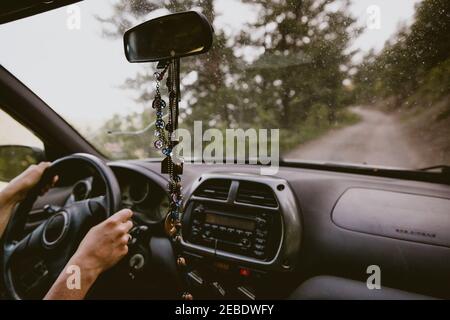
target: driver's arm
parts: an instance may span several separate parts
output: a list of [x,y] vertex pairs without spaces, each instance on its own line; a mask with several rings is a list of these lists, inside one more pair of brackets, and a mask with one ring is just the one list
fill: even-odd
[[[132,213],[130,210],[122,210],[93,228],[89,231],[68,263],[44,299],[83,299],[90,288],[100,274],[114,265],[124,256],[127,254],[128,250],[129,231],[133,225],[131,221]],[[40,180],[44,172],[51,164],[47,162],[43,162],[38,165],[33,165],[11,181],[0,193],[0,237],[1,237],[8,223],[14,208],[19,203],[24,199],[30,189],[36,185]],[[81,284],[80,289],[70,289],[66,282],[71,274],[67,272],[67,268],[73,266],[80,268],[80,276]],[[52,186],[50,185],[41,190],[42,195]],[[57,182],[58,177],[54,177],[52,185]]]
[[[99,275],[106,270],[113,266],[128,253],[128,242],[130,237],[128,232],[134,224],[131,222],[132,212],[125,208],[91,229],[80,244],[76,252],[69,261],[47,294],[44,299],[72,300],[83,299]],[[72,270],[79,270],[79,288],[69,286],[74,273]]]
[[[50,166],[50,162],[43,162],[37,165],[32,165],[17,177],[10,181],[8,185],[0,192],[0,239],[10,219],[12,211],[17,204],[24,199],[28,191],[39,182],[40,179],[45,170]],[[44,193],[48,190],[41,190]],[[55,178],[54,182],[55,184],[57,178]]]

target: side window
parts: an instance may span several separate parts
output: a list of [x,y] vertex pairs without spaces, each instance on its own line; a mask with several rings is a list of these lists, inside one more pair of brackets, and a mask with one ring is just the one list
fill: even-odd
[[44,156],[44,143],[36,137],[33,133],[6,113],[0,109],[0,191],[4,188],[10,180],[19,174],[30,165],[43,160]]

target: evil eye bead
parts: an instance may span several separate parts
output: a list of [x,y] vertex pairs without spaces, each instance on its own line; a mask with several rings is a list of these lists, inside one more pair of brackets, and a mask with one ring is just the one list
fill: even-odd
[[172,150],[169,148],[164,148],[162,151],[163,154],[167,156],[169,156],[171,154]]
[[182,200],[177,200],[179,201],[175,202],[175,205],[180,208],[181,206],[182,208],[183,202]]
[[174,210],[172,211],[171,212],[171,218],[174,220],[178,220],[179,218],[179,212]]
[[166,106],[166,102],[160,98],[157,98],[153,101],[152,106],[155,109],[164,109]]
[[159,139],[154,142],[154,146],[156,149],[160,149],[162,148],[164,144],[162,140]]
[[156,116],[160,118],[164,115],[163,114],[161,111],[157,111],[159,112],[156,112]]
[[163,120],[159,119],[155,122],[155,126],[160,129],[163,129],[165,126],[165,122]]
[[156,130],[154,133],[155,136],[157,137],[161,137],[162,135],[161,131]]

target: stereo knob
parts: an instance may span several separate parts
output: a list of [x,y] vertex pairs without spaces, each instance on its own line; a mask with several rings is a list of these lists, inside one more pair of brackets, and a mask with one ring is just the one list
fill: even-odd
[[144,266],[145,262],[144,256],[141,254],[136,254],[132,256],[129,261],[129,265],[132,269],[136,270],[140,270]]
[[266,220],[261,218],[257,218],[256,221],[256,225],[257,223],[258,228],[263,229],[266,227],[267,223],[267,221]]

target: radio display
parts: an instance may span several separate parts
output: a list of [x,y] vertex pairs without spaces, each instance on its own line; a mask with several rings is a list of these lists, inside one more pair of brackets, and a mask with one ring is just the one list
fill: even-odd
[[223,226],[252,231],[255,229],[255,222],[251,220],[234,218],[229,216],[220,215],[208,213],[206,213],[205,220],[206,223],[214,224]]

